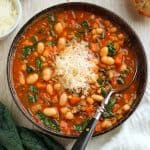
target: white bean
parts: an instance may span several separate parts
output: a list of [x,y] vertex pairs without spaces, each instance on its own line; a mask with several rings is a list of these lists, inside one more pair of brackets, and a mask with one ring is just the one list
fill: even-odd
[[35,83],[38,79],[39,77],[37,73],[33,73],[33,74],[28,75],[26,80],[27,84],[31,84]]
[[72,112],[67,112],[65,117],[67,118],[65,119],[71,120],[75,117],[74,116]]
[[96,34],[96,29],[93,29],[92,32],[92,34]]
[[46,87],[47,92],[51,95],[53,95],[53,88],[51,84],[48,84]]
[[121,71],[123,71],[127,69],[127,65],[124,63],[123,63],[120,68]]
[[93,104],[94,102],[93,98],[89,97],[86,98],[88,99],[86,99],[89,104]]
[[43,80],[47,81],[50,80],[52,73],[52,72],[51,68],[47,68],[49,67],[45,68],[44,68],[42,72],[42,76]]
[[44,50],[44,43],[43,42],[39,42],[37,45],[37,51],[40,55]]
[[59,50],[64,50],[66,46],[66,39],[63,37],[59,38],[58,41],[57,46]]
[[126,112],[130,109],[130,105],[126,104],[122,107],[122,110]]
[[112,57],[107,56],[103,56],[101,59],[102,63],[106,64],[107,65],[113,65],[115,61],[114,60]]
[[62,107],[60,110],[62,114],[65,114],[71,110],[67,107]]
[[55,24],[54,29],[56,32],[57,33],[59,34],[63,32],[63,25],[59,22]]
[[109,69],[108,74],[109,79],[113,78],[114,76],[114,71],[110,70]]
[[117,30],[117,28],[115,27],[113,27],[109,30],[112,32],[116,32]]
[[100,102],[103,101],[104,97],[100,95],[95,94],[94,93],[91,97],[96,101]]
[[21,65],[21,69],[22,71],[26,71],[26,67],[27,68],[25,63]]
[[53,107],[48,107],[44,109],[43,112],[46,116],[50,117],[54,117],[58,116],[58,112],[57,108]]
[[101,125],[103,129],[104,128],[108,128],[112,126],[112,124],[110,120],[104,120]]
[[60,97],[59,105],[60,104],[62,106],[66,105],[68,98],[66,93],[63,93]]
[[108,47],[103,47],[100,51],[100,55],[101,57],[109,55],[108,54]]
[[23,73],[21,71],[19,74],[19,83],[22,85],[26,84],[25,83],[25,78]]
[[96,32],[97,34],[101,34],[103,31],[103,29],[101,28],[96,28]]
[[61,88],[61,84],[57,83],[54,85],[54,89],[57,91],[59,91]]

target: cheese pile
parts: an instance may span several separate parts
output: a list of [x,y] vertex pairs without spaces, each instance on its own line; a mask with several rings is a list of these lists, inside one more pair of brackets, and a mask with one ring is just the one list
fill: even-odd
[[0,0],[0,36],[4,35],[15,23],[17,18],[17,12],[13,3],[12,0]]
[[56,57],[56,73],[59,77],[59,80],[64,87],[64,88],[69,89],[73,91],[76,91],[77,93],[82,90],[85,93],[87,93],[88,89],[90,88],[89,83],[90,80],[97,80],[97,76],[93,71],[94,66],[95,68],[95,64],[90,60],[95,57],[91,54],[89,49],[87,43],[82,41],[82,42],[79,43],[75,42],[71,43],[71,45],[67,47],[66,48],[64,51],[57,56]]

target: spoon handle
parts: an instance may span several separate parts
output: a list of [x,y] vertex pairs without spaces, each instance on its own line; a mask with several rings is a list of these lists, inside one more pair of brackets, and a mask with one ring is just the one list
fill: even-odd
[[89,140],[92,136],[97,122],[97,119],[96,118],[92,118],[89,122],[85,129],[83,131],[80,135],[78,139],[74,144],[72,148],[72,150],[85,150],[85,148]]
[[72,150],[85,150],[85,148],[89,140],[92,136],[97,122],[99,120],[103,113],[105,109],[105,105],[107,105],[107,102],[108,104],[110,98],[113,93],[113,91],[110,91],[109,93],[103,101],[101,105],[102,106],[99,106],[94,117],[91,119],[86,127],[80,135],[76,142],[74,144],[72,148]]

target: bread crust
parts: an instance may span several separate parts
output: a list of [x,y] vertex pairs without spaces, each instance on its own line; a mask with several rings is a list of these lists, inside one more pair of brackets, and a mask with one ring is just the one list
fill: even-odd
[[150,0],[131,0],[133,4],[135,7],[135,8],[139,13],[140,14],[145,16],[150,17]]

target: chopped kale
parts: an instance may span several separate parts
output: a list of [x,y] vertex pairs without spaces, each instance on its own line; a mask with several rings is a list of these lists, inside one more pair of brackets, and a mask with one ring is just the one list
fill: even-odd
[[123,85],[125,82],[123,78],[119,77],[117,79],[117,83]]
[[89,121],[89,118],[88,118],[84,119],[84,121],[80,124],[78,124],[74,125],[74,128],[75,130],[80,132],[84,130],[87,125]]
[[110,98],[109,102],[108,103],[105,108],[105,110],[103,114],[103,117],[106,118],[114,117],[115,116],[112,111],[113,111],[113,108],[116,102],[116,99],[114,98]]
[[85,31],[84,30],[80,30],[82,31],[79,31],[74,34],[76,38],[81,38],[85,35]]
[[29,65],[27,65],[26,69],[27,73],[33,73],[35,70],[35,68]]
[[48,21],[52,24],[54,24],[56,21],[56,19],[54,15],[48,15]]
[[28,99],[29,103],[33,103],[37,101],[38,97],[38,88],[37,87],[33,85],[29,85],[28,90],[29,88]]
[[108,50],[108,55],[110,56],[114,56],[117,52],[115,48],[114,49],[114,44],[111,42],[107,44]]
[[40,57],[36,59],[35,62],[35,63],[38,68],[38,70],[40,70],[41,71],[43,67],[43,62]]
[[37,44],[38,40],[38,37],[34,35],[34,36],[31,37],[31,39],[34,45]]
[[56,44],[56,42],[54,41],[47,41],[46,44],[50,46],[55,46]]
[[49,31],[51,36],[55,38],[57,37],[57,36],[52,28],[50,31]]
[[37,94],[38,92],[38,88],[37,87],[33,85],[29,85],[29,88],[28,89],[33,92]]
[[43,114],[43,113],[39,111],[38,113],[37,111],[37,117],[38,115],[39,119],[43,121],[44,125],[55,131],[60,131],[60,127],[56,121],[56,120],[49,118]]
[[108,93],[106,89],[103,87],[101,87],[101,93],[103,97],[106,97]]
[[28,93],[28,102],[31,103],[35,103],[37,100],[38,99],[37,94],[34,94]]
[[100,38],[103,39],[105,38],[105,33],[103,31],[100,35]]
[[100,79],[97,79],[98,84],[101,86],[103,86],[105,81]]
[[89,24],[87,20],[85,20],[80,23],[81,27],[85,30],[90,30],[90,28]]
[[34,46],[25,46],[22,50],[23,57],[25,58],[29,56],[34,49]]

